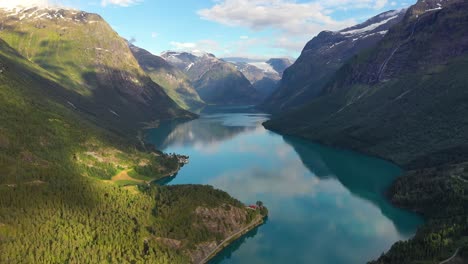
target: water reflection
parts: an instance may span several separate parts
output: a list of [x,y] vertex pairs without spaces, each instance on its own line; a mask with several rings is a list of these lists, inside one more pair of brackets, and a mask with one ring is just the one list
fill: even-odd
[[251,203],[261,199],[268,206],[270,214],[268,224],[264,225],[221,253],[214,263],[362,263],[376,257],[389,248],[395,241],[409,238],[421,220],[416,216],[393,207],[382,196],[383,191],[400,172],[398,168],[384,161],[367,157],[351,152],[327,148],[297,139],[280,136],[264,129],[261,124],[269,116],[244,109],[235,111],[231,108],[228,112],[216,110],[203,113],[200,119],[185,123],[171,124],[152,132],[149,136],[152,142],[161,145],[165,151],[190,155],[190,163],[181,170],[176,178],[171,179],[170,184],[184,184],[191,183],[210,184],[226,191],[245,203]]
[[[334,149],[311,143],[300,139],[289,137],[284,137],[285,142],[294,148],[296,152],[300,157],[304,165],[317,176],[321,178],[334,177],[350,191],[355,195],[367,200],[373,203],[381,209],[382,213],[390,219],[400,219],[402,215],[408,215],[408,213],[394,207],[383,198],[385,192],[392,182],[395,175],[399,175],[403,172],[398,167],[392,166],[385,161],[369,157],[363,156],[347,151]],[[394,223],[400,232],[406,235],[412,234],[419,223],[412,221],[395,221]],[[387,169],[381,171],[382,166]]]
[[213,114],[194,121],[175,121],[163,124],[159,128],[154,130],[149,136],[148,140],[154,144],[160,149],[164,149],[170,146],[192,146],[199,149],[200,151],[211,152],[222,142],[231,139],[240,134],[248,132],[257,129],[259,125],[266,120],[268,116],[264,114],[252,114],[248,115],[240,114]]

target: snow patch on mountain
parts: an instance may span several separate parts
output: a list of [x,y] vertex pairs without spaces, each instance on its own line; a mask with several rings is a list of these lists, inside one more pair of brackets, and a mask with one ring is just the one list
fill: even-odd
[[270,64],[269,64],[265,62],[249,62],[248,64],[256,67],[264,71],[264,72],[277,73]]
[[[10,8],[0,7],[0,12],[4,12],[7,18],[14,19],[18,19],[19,21],[28,20],[60,20],[73,21],[79,23],[87,23],[87,13],[83,12],[73,9],[67,9],[59,7],[44,7],[36,6],[30,7],[16,6]],[[98,21],[91,21],[90,22],[95,23]]]
[[398,15],[396,15],[381,21],[367,26],[363,28],[346,31],[345,31],[338,32],[344,35],[355,35],[365,33],[374,30],[383,25],[394,19],[398,18]]

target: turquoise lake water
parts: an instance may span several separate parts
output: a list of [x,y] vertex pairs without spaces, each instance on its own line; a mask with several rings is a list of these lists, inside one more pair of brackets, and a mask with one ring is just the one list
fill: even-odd
[[266,223],[231,245],[209,263],[269,263],[288,263],[343,264],[364,263],[379,256],[383,252],[388,250],[394,242],[410,238],[422,222],[421,218],[414,214],[394,207],[384,198],[384,191],[402,172],[399,168],[385,161],[351,152],[326,147],[295,138],[287,137],[266,130],[260,125],[270,117],[246,108],[214,108],[205,110],[197,120],[165,124],[149,133],[148,140],[164,152],[190,155],[190,163],[181,169],[178,175],[165,184],[209,184],[225,191],[248,205],[260,200],[269,208],[269,217]]

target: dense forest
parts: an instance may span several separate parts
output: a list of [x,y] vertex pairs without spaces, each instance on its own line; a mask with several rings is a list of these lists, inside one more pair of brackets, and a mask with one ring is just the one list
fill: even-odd
[[[401,207],[416,211],[424,215],[429,220],[417,233],[413,239],[396,243],[387,254],[382,256],[379,260],[371,263],[437,263],[452,256],[458,250],[460,259],[468,260],[468,242],[468,182],[467,177],[468,163],[441,166],[428,169],[421,169],[408,172],[405,176],[399,178],[389,191],[388,195],[392,202]],[[415,262],[419,260],[427,260],[424,262]]]

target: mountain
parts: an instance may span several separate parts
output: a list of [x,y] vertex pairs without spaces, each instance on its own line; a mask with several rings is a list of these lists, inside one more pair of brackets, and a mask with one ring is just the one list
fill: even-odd
[[48,92],[79,111],[86,112],[91,119],[99,120],[100,125],[114,128],[131,130],[153,121],[183,117],[191,118],[193,115],[179,108],[175,102],[169,98],[161,87],[153,82],[141,68],[124,40],[98,15],[70,9],[33,7],[26,8],[0,9],[0,38],[26,58],[47,71],[48,77],[62,86],[58,87],[49,87]]
[[277,84],[281,78],[279,74],[275,71],[268,65],[266,67],[263,65],[260,66],[258,62],[253,63],[239,62],[234,64],[241,73],[245,76],[259,93],[262,98],[266,98],[270,94],[273,92],[277,85]]
[[[259,107],[272,112],[279,112],[294,109],[306,103],[320,94],[325,86],[336,72],[348,59],[362,51],[374,47],[384,37],[390,28],[401,21],[405,14],[406,10],[399,10],[385,12],[368,20],[363,23],[337,32],[323,31],[307,43],[300,56],[293,65],[288,68],[284,73],[278,89]],[[279,61],[276,65],[282,65]]]
[[283,76],[284,71],[293,64],[292,63],[288,58],[271,58],[273,59],[269,59],[266,63],[270,65],[280,76]]
[[216,58],[213,54],[205,53],[200,53],[196,54],[185,52],[175,52],[169,51],[160,55],[168,62],[186,73],[192,83],[200,96],[206,103],[220,105],[237,105],[256,104],[260,99],[259,94],[244,75],[232,64]]
[[204,105],[204,103],[199,96],[197,92],[184,72],[172,65],[162,58],[134,45],[130,45],[130,49],[142,68],[151,78],[154,82],[162,86],[166,93],[180,106],[185,109],[192,110],[198,109]]
[[[458,1],[420,0],[408,10],[401,22],[393,26],[379,43],[371,49],[359,53],[343,65],[324,87],[320,96],[309,101],[306,105],[288,113],[284,113],[266,123],[266,127],[286,134],[298,136],[334,146],[352,149],[391,160],[407,169],[406,174],[396,180],[388,192],[388,197],[394,204],[423,214],[428,221],[411,240],[396,243],[392,249],[373,263],[438,263],[454,254],[457,248],[462,252],[467,252],[468,225],[466,221],[468,213],[468,180],[466,174],[468,155],[468,124],[465,119],[468,112],[468,21],[468,1]],[[464,259],[459,263],[466,263],[467,257],[462,253],[459,257]],[[438,236],[436,243],[433,238]]]
[[[52,27],[47,52],[40,61],[36,52],[46,47],[32,45],[22,39],[28,36],[31,44],[40,40],[45,32],[28,31],[29,22],[24,19],[40,15],[49,19],[65,19],[68,11],[57,11],[38,9],[34,11],[19,11],[19,19],[1,17],[1,35],[11,37],[10,41],[23,49],[20,53],[0,37],[0,252],[0,263],[197,263],[218,246],[217,242],[230,238],[240,230],[262,220],[261,216],[227,194],[208,186],[191,185],[185,186],[159,186],[146,183],[172,175],[180,169],[179,158],[165,154],[125,132],[128,128],[120,126],[107,127],[102,124],[109,122],[106,115],[96,114],[84,107],[107,101],[95,101],[92,92],[103,87],[101,81],[80,89],[72,81],[81,81],[80,76],[61,76],[62,71],[78,73],[79,69],[52,67],[61,63],[65,67],[72,52],[87,56],[87,52],[56,38],[54,25],[63,21],[53,21],[50,25],[39,20],[34,23],[41,29]],[[122,104],[128,104],[128,111],[134,111],[136,100],[141,96],[144,100],[141,105],[159,102],[150,98],[160,86],[136,86],[128,89],[140,88],[145,90],[125,93],[116,81],[129,85],[127,78],[136,77],[129,82],[146,81],[147,77],[129,74],[120,70],[120,78],[104,80],[120,89]],[[96,60],[96,68],[119,63],[134,63],[119,40],[102,36],[98,38],[120,52],[114,52],[112,58],[95,53],[76,62],[83,66],[91,60]],[[140,120],[136,112],[119,114]],[[109,99],[118,97],[109,89]],[[164,111],[184,111],[174,107]],[[152,110],[149,105],[141,110]],[[50,67],[44,67],[50,61]]]
[[225,61],[235,64],[238,70],[243,73],[245,77],[249,80],[256,90],[259,92],[262,99],[266,98],[274,92],[278,85],[279,80],[280,80],[284,70],[292,64],[290,60],[286,58],[271,59],[267,61],[263,61],[253,60],[246,58],[224,58]]

